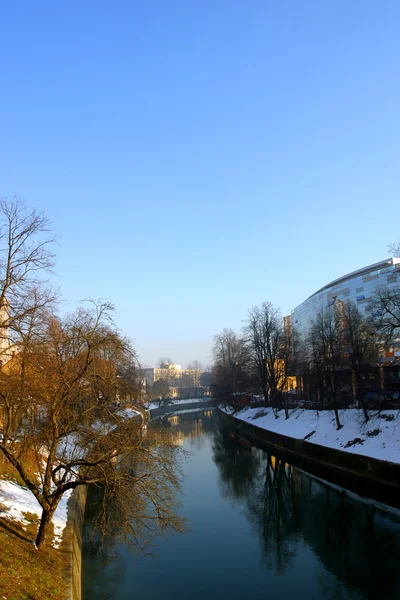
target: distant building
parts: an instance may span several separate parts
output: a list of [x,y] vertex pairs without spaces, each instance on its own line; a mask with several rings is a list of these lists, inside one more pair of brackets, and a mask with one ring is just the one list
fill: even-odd
[[203,374],[200,370],[188,369],[182,369],[181,365],[175,364],[168,364],[170,365],[153,368],[146,368],[142,370],[143,376],[145,377],[147,389],[151,391],[155,383],[162,380],[168,382],[170,397],[187,397],[191,394],[196,396],[201,395],[206,395],[209,391],[209,386],[200,382]]
[[165,367],[154,368],[154,381],[157,381],[161,379],[172,382],[178,379],[182,376],[182,369],[181,365],[175,364],[169,364]]

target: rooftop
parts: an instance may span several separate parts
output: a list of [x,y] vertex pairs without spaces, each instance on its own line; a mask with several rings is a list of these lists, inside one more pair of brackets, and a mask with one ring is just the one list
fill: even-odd
[[[327,289],[343,283],[355,277],[367,274],[375,270],[387,268],[394,265],[400,264],[400,258],[392,257],[372,264],[355,271],[349,273],[328,283],[312,294],[302,303],[299,306],[314,296]],[[297,307],[291,311],[293,313]]]

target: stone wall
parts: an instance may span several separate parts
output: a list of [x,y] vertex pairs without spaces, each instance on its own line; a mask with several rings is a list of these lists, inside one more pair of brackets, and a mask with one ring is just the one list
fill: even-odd
[[82,539],[87,492],[86,486],[79,486],[72,494],[68,501],[68,518],[66,528],[64,532],[62,547],[67,556],[67,565],[65,569],[64,576],[67,583],[67,593],[66,600],[81,600],[82,553]]

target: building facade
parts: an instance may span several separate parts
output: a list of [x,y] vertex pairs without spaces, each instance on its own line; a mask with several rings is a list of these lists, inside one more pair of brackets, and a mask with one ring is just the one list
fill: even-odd
[[[321,310],[333,305],[338,302],[346,302],[350,301],[357,305],[361,313],[365,316],[369,314],[371,302],[374,298],[377,288],[384,287],[395,288],[400,287],[400,258],[390,258],[350,273],[333,281],[321,288],[291,312],[291,327],[297,331],[300,336],[304,338],[310,329],[313,321]],[[394,350],[396,356],[400,356],[400,340],[395,340]]]

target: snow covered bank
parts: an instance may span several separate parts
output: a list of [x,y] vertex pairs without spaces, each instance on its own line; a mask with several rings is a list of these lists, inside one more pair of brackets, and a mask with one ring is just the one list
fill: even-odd
[[178,406],[181,404],[204,403],[210,402],[213,399],[210,397],[202,397],[204,398],[183,399],[175,400],[170,403],[165,405],[160,401],[154,400],[145,406],[146,410],[150,410],[162,407],[169,407]]
[[[338,432],[336,428],[334,415],[332,411],[318,411],[295,409],[289,411],[290,417],[286,420],[283,411],[279,411],[279,418],[275,418],[272,409],[248,408],[234,414],[235,418],[265,430],[323,446],[351,453],[400,464],[400,410],[370,411],[370,421],[365,423],[362,411],[349,409],[339,411],[340,421],[343,426]],[[221,409],[228,414],[233,414],[232,408]]]
[[[0,517],[7,518],[20,522],[26,527],[29,522],[24,515],[24,513],[33,513],[40,519],[42,513],[42,509],[33,494],[26,488],[22,487],[13,481],[5,480],[0,480]],[[54,532],[53,547],[59,547],[62,539],[62,535],[67,522],[67,501],[71,494],[72,490],[65,493],[61,499],[53,517]]]

